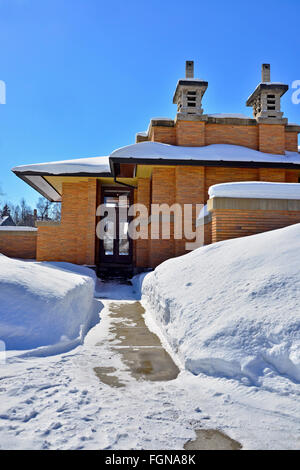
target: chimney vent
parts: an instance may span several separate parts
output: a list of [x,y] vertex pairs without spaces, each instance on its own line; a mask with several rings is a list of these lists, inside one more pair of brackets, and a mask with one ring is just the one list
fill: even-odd
[[194,78],[194,61],[186,61],[186,78]]
[[267,82],[271,82],[270,69],[270,64],[262,64],[262,82],[266,83]]

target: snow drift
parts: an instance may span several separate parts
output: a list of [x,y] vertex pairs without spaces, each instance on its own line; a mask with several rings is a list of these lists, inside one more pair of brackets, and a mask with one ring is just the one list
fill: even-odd
[[96,276],[93,271],[87,268],[67,263],[25,262],[0,255],[0,339],[5,342],[6,349],[15,350],[23,350],[58,344],[66,346],[71,343],[75,345],[81,340],[91,324],[95,322],[95,308],[93,296]]
[[286,228],[248,237],[224,241],[200,248],[186,255],[166,261],[145,277],[142,287],[143,299],[160,327],[171,348],[176,352],[186,368],[195,374],[219,375],[258,383],[263,376],[268,374],[283,375],[300,382],[300,223]]

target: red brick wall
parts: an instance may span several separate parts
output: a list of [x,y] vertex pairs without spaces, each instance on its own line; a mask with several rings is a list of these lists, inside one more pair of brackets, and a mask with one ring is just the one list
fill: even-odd
[[223,210],[214,210],[212,214],[212,243],[224,240],[246,236],[264,232],[280,228],[300,222],[300,211],[282,211],[278,210],[274,211],[252,210]]
[[[149,267],[149,253],[150,243],[148,238],[147,240],[139,239],[133,242],[135,250],[135,263],[137,267]],[[138,187],[136,193],[136,198],[135,202],[137,202],[146,206],[148,210],[148,215],[150,208],[150,178],[138,178]],[[148,222],[148,218],[142,218],[143,221],[146,225]],[[149,225],[147,230],[148,232]]]
[[47,226],[38,228],[37,260],[48,260],[65,261],[77,264],[82,264],[93,265],[95,262],[95,247],[96,241],[95,226],[96,220],[95,216],[96,208],[96,179],[89,179],[89,180],[76,183],[63,183],[62,200],[62,213],[61,224],[58,226]]
[[296,132],[286,132],[285,135],[285,149],[289,151],[296,152],[298,152],[298,133]]
[[1,229],[0,232],[0,253],[7,256],[11,257],[27,259],[36,259],[36,254],[37,231],[29,231],[9,230],[5,231]]
[[[205,204],[205,167],[182,166],[178,166],[175,173],[176,181],[176,188],[175,197],[176,203],[180,204],[182,208],[182,213],[184,213],[184,204]],[[183,238],[174,240],[175,248],[175,255],[178,256],[186,253],[185,244],[194,240],[186,240],[184,237],[184,227],[182,227]],[[197,214],[196,213],[196,208],[194,207],[192,218],[189,222],[195,231],[195,222]]]
[[276,154],[284,154],[285,152],[286,137],[285,136],[285,126],[277,124],[258,124],[259,132],[259,150],[262,152]]
[[183,146],[205,146],[205,122],[197,121],[183,121],[179,120],[176,124],[176,145]]
[[298,152],[298,132],[285,132],[285,125],[279,124],[267,124],[245,125],[214,123],[208,123],[204,121],[189,121],[177,120],[174,127],[153,126],[148,140],[183,146],[201,146],[215,144],[227,144],[244,146],[267,153],[280,154],[284,154],[285,149],[291,151]]
[[[160,204],[165,203],[171,206],[175,201],[175,193],[176,189],[175,184],[175,168],[155,167],[154,166],[152,176],[152,204]],[[150,224],[149,228],[153,233],[160,234],[158,239],[150,239],[149,248],[150,246],[149,261],[149,267],[154,267],[156,266],[165,260],[174,256],[175,252],[174,248],[173,229],[171,225],[171,240],[165,240],[161,239],[161,224],[158,220]]]
[[155,126],[154,125],[151,129],[151,133],[148,140],[153,141],[160,142],[169,144],[174,145],[176,145],[176,131],[175,127]]
[[257,126],[232,125],[218,124],[206,124],[205,129],[205,145],[216,144],[227,144],[244,146],[258,151],[258,130]]
[[211,185],[227,182],[253,181],[259,181],[259,170],[254,168],[240,168],[218,167],[206,167],[205,172],[206,177],[205,180],[205,203],[207,202],[208,196],[208,190]]

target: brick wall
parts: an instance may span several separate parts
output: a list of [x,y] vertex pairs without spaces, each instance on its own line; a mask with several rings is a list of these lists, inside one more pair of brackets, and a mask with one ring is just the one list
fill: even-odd
[[296,132],[286,132],[285,135],[285,149],[289,151],[296,152],[298,152],[298,133]]
[[[152,196],[152,204],[160,204],[164,203],[171,206],[175,201],[175,192],[176,188],[175,181],[175,168],[155,167],[152,174],[152,186],[151,190]],[[156,239],[149,239],[149,267],[155,267],[163,261],[172,257],[175,255],[173,232],[173,227],[171,223],[171,239],[162,239],[161,236],[162,224],[159,220],[151,222],[149,229],[153,233],[157,234],[160,238]]]
[[276,154],[284,154],[285,150],[286,138],[285,127],[284,125],[266,124],[258,124],[259,132],[259,150],[262,152]]
[[38,228],[37,260],[48,260],[65,261],[77,264],[82,264],[93,265],[95,262],[95,253],[96,237],[95,228],[96,220],[95,216],[96,208],[96,192],[97,183],[96,179],[90,179],[87,181],[83,181],[76,183],[63,183],[62,198],[62,211],[61,224],[58,226],[47,226]]
[[205,127],[205,145],[216,144],[227,144],[244,146],[258,151],[258,130],[257,126],[232,125],[216,124],[211,124],[207,123]]
[[[182,213],[184,213],[184,204],[194,204],[192,217],[186,217],[186,220],[194,232],[195,228],[195,222],[197,214],[195,204],[205,204],[205,167],[179,166],[175,169],[176,184],[175,195],[176,203],[180,204],[182,208]],[[184,226],[182,226],[183,239],[174,239],[175,255],[178,256],[186,253],[185,243],[194,240],[188,240],[184,238]]]
[[149,138],[150,141],[153,141],[165,143],[173,145],[176,145],[176,131],[175,127],[154,126],[151,128],[151,132]]
[[205,146],[205,122],[199,121],[183,121],[179,120],[176,124],[176,145],[183,146]]
[[[183,210],[184,204],[205,204],[208,199],[208,188],[212,185],[225,182],[254,181],[297,182],[299,171],[295,170],[267,169],[241,168],[211,167],[178,166],[173,168],[157,167],[153,169],[152,180],[139,178],[137,194],[137,201],[146,204],[148,208],[152,191],[152,203],[161,204],[166,203],[170,205],[176,203],[180,204]],[[162,229],[162,221],[152,223],[152,230],[160,234],[159,240],[139,240],[134,243],[136,255],[136,266],[141,267],[154,267],[170,257],[178,256],[186,253],[185,244],[187,240],[183,239],[173,239],[173,224],[171,224],[171,240],[165,240],[161,239]],[[210,243],[210,235],[208,226],[213,226],[208,224],[205,227],[205,244]],[[192,225],[195,229],[195,210],[192,216]],[[227,237],[226,230],[223,236]]]
[[211,214],[212,220],[212,243],[224,240],[246,236],[264,232],[280,228],[300,222],[300,201],[296,200],[273,199],[222,198],[216,198],[210,199],[208,203],[208,208]]
[[155,141],[174,145],[187,146],[201,146],[215,144],[225,144],[238,145],[261,151],[266,153],[283,154],[285,150],[298,152],[298,133],[293,131],[286,131],[285,125],[281,124],[272,124],[256,123],[251,125],[247,123],[232,123],[228,124],[223,122],[215,123],[203,121],[185,121],[180,119],[176,121],[174,127],[167,127],[156,125],[151,126],[150,135],[145,140]]
[[[149,266],[149,252],[150,244],[149,239],[139,239],[133,242],[135,254],[135,265],[140,268]],[[135,191],[136,195],[135,202],[146,205],[147,210],[149,215],[150,205],[150,178],[139,178],[137,191]],[[147,233],[149,230],[148,221],[148,217],[142,217],[142,214],[140,214],[141,222],[144,223],[147,228]]]
[[212,243],[228,239],[236,238],[244,236],[247,236],[280,228],[297,223],[300,223],[300,211],[270,211],[248,210],[217,210],[213,212],[212,223]]
[[0,253],[7,256],[11,257],[27,259],[35,259],[36,257],[37,231],[31,231],[9,230],[10,229],[4,230],[0,229]]

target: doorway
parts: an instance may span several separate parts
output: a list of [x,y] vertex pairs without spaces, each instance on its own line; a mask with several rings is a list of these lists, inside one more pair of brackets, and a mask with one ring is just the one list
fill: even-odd
[[133,251],[132,244],[132,240],[128,235],[128,229],[131,218],[128,215],[128,210],[132,202],[132,190],[127,190],[112,188],[102,188],[102,202],[104,215],[102,216],[102,220],[104,229],[102,239],[100,239],[100,264],[103,265],[116,265],[114,266],[132,265],[132,255]]

